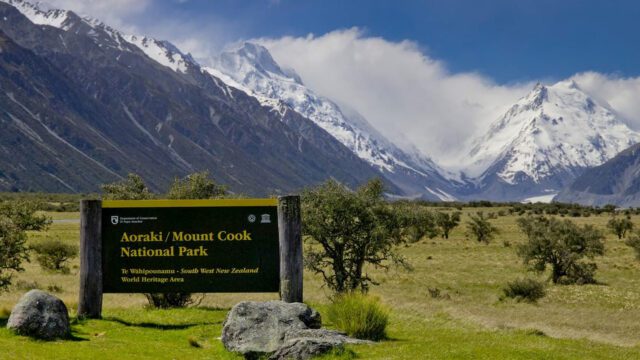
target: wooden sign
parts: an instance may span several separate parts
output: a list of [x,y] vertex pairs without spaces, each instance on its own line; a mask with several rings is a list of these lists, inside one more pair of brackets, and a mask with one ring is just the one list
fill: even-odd
[[180,292],[277,292],[279,288],[279,251],[277,217],[277,199],[243,199],[239,200],[182,200],[104,201],[102,205],[102,256],[103,292],[126,293]]
[[194,200],[113,200],[109,201],[85,200],[80,201],[80,287],[77,313],[79,317],[101,318],[103,293],[202,292],[279,292],[282,300],[288,302],[303,302],[303,270],[300,207],[300,196],[293,195],[270,199]]

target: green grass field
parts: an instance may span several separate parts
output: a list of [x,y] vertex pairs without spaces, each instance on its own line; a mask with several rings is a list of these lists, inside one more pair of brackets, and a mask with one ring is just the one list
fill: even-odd
[[[514,215],[491,220],[502,231],[490,245],[483,245],[466,238],[464,224],[455,229],[450,239],[424,239],[401,250],[414,267],[414,271],[367,269],[380,284],[370,291],[392,309],[388,340],[375,345],[350,346],[345,353],[332,355],[327,358],[402,359],[640,359],[640,265],[630,248],[611,234],[607,234],[605,256],[596,259],[598,285],[549,286],[547,296],[535,304],[500,301],[502,287],[509,281],[526,275],[546,279],[547,274],[537,275],[528,273],[515,253],[515,246],[524,239],[517,229]],[[238,357],[225,351],[218,339],[226,311],[238,301],[276,299],[278,294],[207,294],[198,308],[166,310],[145,309],[146,300],[142,294],[119,295],[107,293],[104,300],[104,319],[73,322],[74,340],[41,342],[13,335],[5,329],[0,330],[0,359],[39,359],[43,358],[86,359],[134,358],[139,359],[233,359]],[[26,264],[26,271],[16,275],[12,289],[0,295],[0,325],[4,325],[11,309],[21,295],[32,287],[60,290],[55,294],[63,299],[74,315],[77,302],[78,263],[76,258],[68,275],[46,273],[34,262]],[[78,243],[78,213],[50,213],[55,220],[73,220],[54,223],[48,234],[31,233],[29,241],[34,242],[45,236],[58,236],[65,241]],[[317,276],[305,273],[305,300],[322,312],[329,293]],[[593,224],[604,230],[609,215],[570,219],[576,222]],[[633,221],[640,226],[640,216],[633,216]],[[201,345],[196,348],[190,344],[190,339]],[[465,213],[479,209],[464,209]]]

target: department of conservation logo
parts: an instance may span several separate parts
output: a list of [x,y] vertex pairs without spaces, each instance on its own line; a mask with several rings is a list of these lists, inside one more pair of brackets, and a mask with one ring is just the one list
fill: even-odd
[[115,215],[111,216],[111,222],[113,225],[117,225],[119,222],[119,216]]

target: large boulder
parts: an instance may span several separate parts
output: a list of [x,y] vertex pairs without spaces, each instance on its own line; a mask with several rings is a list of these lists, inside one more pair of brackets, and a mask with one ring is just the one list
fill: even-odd
[[228,314],[223,326],[221,341],[227,350],[243,354],[247,358],[255,358],[267,354],[271,354],[271,359],[291,359],[302,360],[323,354],[335,348],[340,348],[346,343],[357,344],[370,342],[350,338],[344,334],[336,331],[321,329],[321,317],[317,311],[302,303],[287,303],[280,301],[271,301],[267,302],[241,302],[234,306]]
[[54,296],[40,290],[31,290],[21,297],[19,301],[13,309],[7,323],[7,328],[19,334],[45,340],[51,340],[59,338],[67,338],[70,334],[70,327],[67,307],[60,299]]
[[258,302],[247,301],[236,304],[227,315],[223,327],[221,340],[227,350],[248,355],[255,353],[260,354],[275,352],[283,343],[287,332],[295,329],[300,330],[312,328],[319,328],[321,324],[320,314],[305,304],[301,303],[288,303],[280,301]]

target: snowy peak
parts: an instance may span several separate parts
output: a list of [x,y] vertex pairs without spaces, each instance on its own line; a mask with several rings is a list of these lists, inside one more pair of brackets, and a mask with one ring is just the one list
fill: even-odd
[[521,99],[493,124],[484,136],[476,140],[469,154],[471,161],[469,174],[483,178],[493,174],[509,184],[514,184],[528,180],[539,183],[548,178],[564,173],[574,174],[582,169],[599,165],[640,140],[640,135],[619,120],[611,110],[592,99],[572,79],[547,86],[538,83],[529,94]]
[[86,32],[96,43],[106,47],[111,47],[126,51],[131,51],[137,48],[154,61],[175,71],[185,73],[191,64],[196,64],[190,55],[181,53],[173,44],[166,41],[161,41],[148,37],[123,34],[98,20],[90,17],[80,17],[71,11],[58,9],[46,9],[39,3],[34,4],[23,0],[0,0],[13,6],[29,19],[33,24],[52,26],[65,31]]
[[273,58],[268,49],[261,45],[249,42],[244,42],[239,46],[225,51],[220,54],[217,60],[217,67],[225,69],[227,72],[245,76],[244,81],[250,81],[251,76],[264,76],[270,78],[278,78],[281,80],[287,80],[302,85],[300,77],[292,69],[282,69]]
[[71,13],[70,11],[57,9],[43,9],[38,4],[34,4],[21,0],[0,0],[1,1],[13,6],[17,9],[33,23],[39,25],[46,25],[64,29],[68,28],[69,24],[69,17]]
[[404,151],[400,149],[375,130],[364,118],[355,111],[344,111],[334,102],[317,94],[311,89],[305,86],[299,76],[292,70],[282,68],[273,58],[266,48],[258,44],[246,42],[236,48],[225,51],[213,60],[213,67],[202,69],[229,85],[242,90],[253,96],[266,106],[281,114],[283,119],[289,108],[309,119],[348,148],[360,158],[364,160],[390,177],[397,176],[394,182],[404,182],[411,185],[410,193],[426,193],[425,187],[429,185],[432,189],[445,193],[445,188],[449,191],[450,184],[444,178],[441,171],[432,160],[416,153]]

